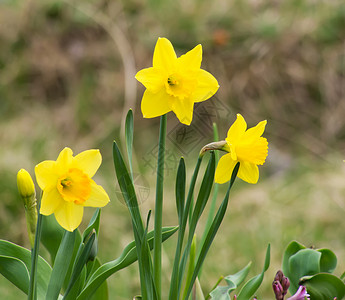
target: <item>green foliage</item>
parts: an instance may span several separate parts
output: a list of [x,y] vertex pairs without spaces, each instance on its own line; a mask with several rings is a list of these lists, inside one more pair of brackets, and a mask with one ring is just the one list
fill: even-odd
[[312,299],[318,299],[323,300],[336,298],[341,300],[345,295],[345,285],[343,281],[331,273],[335,270],[337,263],[337,259],[334,253],[328,249],[310,249],[295,241],[292,241],[287,247],[283,256],[283,265],[282,267],[284,275],[290,279],[290,286],[289,290],[291,294],[295,293],[300,285],[306,286],[309,294],[311,295]]

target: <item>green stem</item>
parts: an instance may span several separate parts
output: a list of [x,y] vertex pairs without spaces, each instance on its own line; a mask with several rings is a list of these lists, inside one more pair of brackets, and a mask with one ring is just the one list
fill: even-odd
[[156,191],[155,214],[154,233],[154,250],[153,269],[155,285],[156,285],[158,299],[161,299],[161,261],[162,227],[162,219],[163,197],[164,168],[165,142],[166,138],[167,116],[165,115],[161,116],[160,125],[159,141],[158,158],[157,172]]
[[[31,251],[31,263],[30,282],[28,294],[28,300],[36,300],[37,298],[37,293],[36,289],[37,283],[37,266],[39,247],[41,237],[42,227],[42,216],[39,212],[40,208],[40,200],[37,201],[38,204],[38,208],[37,206],[38,212],[37,225],[36,230],[34,246],[32,250]],[[42,198],[42,193],[41,195],[41,200]]]

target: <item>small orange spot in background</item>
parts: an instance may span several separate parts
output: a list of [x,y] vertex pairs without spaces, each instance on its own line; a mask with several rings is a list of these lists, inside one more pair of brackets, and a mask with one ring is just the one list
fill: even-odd
[[222,46],[226,45],[229,41],[230,39],[230,35],[228,31],[224,29],[216,29],[213,33],[213,43],[218,46]]

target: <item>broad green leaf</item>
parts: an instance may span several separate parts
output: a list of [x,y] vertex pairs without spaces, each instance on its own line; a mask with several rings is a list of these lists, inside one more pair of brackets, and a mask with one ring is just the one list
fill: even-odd
[[132,109],[130,109],[127,114],[125,124],[125,132],[126,144],[128,159],[131,177],[133,177],[132,161],[132,157],[133,139],[133,114]]
[[17,258],[6,256],[0,256],[0,273],[17,287],[25,293],[27,294],[29,287],[30,276],[27,268],[23,262]]
[[[289,259],[289,264],[290,276],[289,278],[291,285],[294,284],[294,286],[290,287],[290,293],[292,290],[293,295],[297,291],[300,278],[304,276],[316,274],[320,272],[320,263],[321,253],[315,250],[311,249],[303,249],[292,255]],[[294,291],[294,287],[297,287]]]
[[62,287],[65,280],[66,275],[68,271],[73,254],[73,251],[71,251],[74,247],[76,236],[76,230],[72,232],[66,231],[62,239],[60,246],[58,250],[48,286],[46,297],[48,299],[53,299],[51,300],[57,299],[60,293]]
[[[109,298],[109,294],[108,287],[106,279],[98,288],[94,294],[92,295],[91,300],[108,300]],[[95,270],[101,266],[101,264],[98,258],[97,257],[93,263],[94,269]]]
[[[27,249],[5,240],[0,240],[0,256],[12,257],[21,261],[24,263],[29,273],[30,273],[31,269],[31,251]],[[38,258],[37,273],[37,293],[38,299],[45,299],[45,296],[48,285],[49,279],[52,271],[50,266],[43,258],[39,256]],[[4,267],[5,266],[0,266],[3,270]],[[25,292],[28,293],[28,290]]]
[[295,276],[294,275],[290,270],[290,264],[289,260],[291,256],[295,254],[299,251],[303,249],[306,249],[306,247],[296,241],[292,241],[287,247],[283,255],[282,270],[285,276],[289,278],[290,280],[290,286],[289,290],[291,294],[293,294],[297,291],[298,287],[298,281],[296,282],[291,279]]
[[[76,300],[85,300],[89,299],[101,284],[110,276],[120,270],[128,266],[137,260],[137,254],[136,245],[134,241],[127,245],[126,247],[118,258],[113,261],[104,264],[97,269],[92,275],[87,283],[85,287]],[[162,240],[164,241],[177,231],[178,227],[162,227]],[[150,231],[147,235],[147,239],[150,249],[154,248],[153,247],[153,231]]]
[[242,288],[237,298],[237,300],[247,300],[251,298],[255,293],[260,286],[263,280],[264,276],[264,274],[268,268],[270,263],[270,243],[267,248],[264,266],[262,272],[258,275],[248,281]]
[[310,293],[311,299],[324,300],[337,299],[341,300],[345,295],[345,285],[342,280],[335,276],[331,274],[325,273],[320,273],[313,276],[307,276],[301,278],[301,282],[307,289],[308,295]]
[[327,249],[317,249],[317,251],[321,253],[320,266],[320,272],[331,273],[335,270],[337,263],[337,258],[335,254],[331,250]]

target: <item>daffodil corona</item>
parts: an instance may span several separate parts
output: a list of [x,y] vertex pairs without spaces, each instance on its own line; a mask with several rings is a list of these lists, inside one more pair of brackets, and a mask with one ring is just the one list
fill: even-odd
[[237,163],[240,162],[240,165],[238,173],[238,177],[249,183],[256,184],[259,178],[259,174],[258,165],[264,164],[268,153],[268,143],[266,138],[262,137],[267,121],[263,121],[259,123],[254,127],[247,130],[247,125],[242,115],[237,114],[237,118],[233,125],[230,128],[227,135],[226,144],[221,148],[229,153],[220,158],[215,175],[215,182],[222,183],[229,181],[232,175],[232,171]]
[[192,122],[194,103],[205,101],[215,94],[219,87],[217,80],[208,72],[200,68],[202,59],[202,47],[200,44],[182,56],[177,58],[176,54],[172,45],[168,39],[164,38],[159,38],[156,44],[153,59],[153,67],[147,68],[140,71],[136,74],[136,79],[146,87],[141,104],[142,113],[145,118],[151,118],[163,115],[169,111],[173,111],[181,123],[188,125]]
[[103,188],[91,179],[101,164],[102,158],[99,150],[89,150],[82,152],[74,157],[71,149],[66,147],[60,153],[56,161],[46,160],[35,166],[35,172],[38,184],[43,191],[41,203],[40,213],[44,215],[49,215],[54,213],[56,219],[61,226],[68,231],[72,231],[78,227],[82,220],[84,206],[95,207],[104,207],[109,201],[109,197]]

